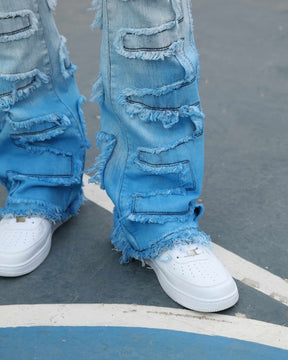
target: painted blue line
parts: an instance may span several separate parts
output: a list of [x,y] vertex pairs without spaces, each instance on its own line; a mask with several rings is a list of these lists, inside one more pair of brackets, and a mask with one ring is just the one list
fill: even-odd
[[257,359],[266,360],[288,360],[288,351],[249,342],[215,336],[200,335],[176,331],[140,328],[108,327],[30,327],[22,328],[0,328],[0,360],[7,360],[107,360],[151,360],[182,360],[186,359],[209,360],[253,360]]

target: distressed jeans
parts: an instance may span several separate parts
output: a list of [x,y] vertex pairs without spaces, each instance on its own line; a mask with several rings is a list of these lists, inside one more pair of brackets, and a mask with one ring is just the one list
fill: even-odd
[[[114,202],[114,229],[111,235],[111,240],[116,249],[122,252],[121,262],[127,262],[132,258],[143,260],[156,256],[161,252],[178,244],[195,242],[209,244],[209,236],[199,231],[197,221],[204,208],[196,202],[201,192],[203,169],[203,114],[198,93],[199,71],[198,56],[194,41],[190,0],[97,0],[92,2],[95,15],[93,26],[102,29],[100,74],[93,88],[91,99],[101,105],[101,131],[96,134],[97,143],[102,150],[94,165],[89,170],[92,175],[90,181],[100,184]],[[0,179],[9,191],[6,208],[1,210],[2,214],[43,216],[54,221],[59,221],[77,213],[82,201],[81,185],[87,140],[81,105],[84,100],[79,94],[73,74],[76,68],[69,60],[64,37],[58,35],[54,22],[52,12],[56,4],[56,0],[0,0]]]

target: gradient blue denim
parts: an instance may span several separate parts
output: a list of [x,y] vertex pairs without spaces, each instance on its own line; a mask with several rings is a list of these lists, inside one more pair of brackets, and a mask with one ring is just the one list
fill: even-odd
[[81,185],[86,153],[86,140],[82,109],[83,97],[79,94],[73,74],[76,68],[69,60],[64,37],[59,35],[54,22],[53,13],[55,1],[37,0],[0,0],[0,182],[9,190],[5,209],[0,209],[0,215],[9,216],[40,216],[55,221],[61,221],[77,213],[83,199]]
[[95,173],[90,182],[100,183],[105,189],[115,205],[114,218],[114,230],[111,236],[111,241],[118,250],[122,252],[122,262],[126,262],[133,258],[141,260],[157,256],[161,252],[178,244],[195,242],[209,245],[209,238],[204,232],[199,232],[197,220],[203,211],[203,207],[196,202],[201,192],[203,169],[203,123],[204,115],[201,108],[198,90],[199,74],[199,63],[193,35],[191,4],[189,0],[93,0],[93,7],[96,13],[93,25],[102,29],[101,61],[99,77],[94,86],[91,99],[99,102],[101,109],[101,131],[96,134],[97,143],[101,146],[101,153],[91,171]]
[[[101,153],[90,170],[91,182],[100,183],[114,203],[114,229],[111,235],[111,241],[122,254],[121,262],[127,262],[132,258],[143,260],[156,256],[163,251],[178,244],[194,242],[208,244],[210,238],[204,233],[198,231],[198,219],[204,208],[196,202],[201,192],[203,169],[203,115],[198,92],[199,70],[198,57],[193,38],[192,18],[189,0],[97,0],[92,2],[96,13],[93,25],[103,29],[100,74],[93,88],[91,99],[99,102],[101,107],[101,131],[96,134],[97,143],[101,148]],[[6,206],[0,213],[12,215],[40,215],[57,222],[77,213],[82,201],[81,184],[87,143],[81,105],[83,97],[79,95],[73,74],[76,68],[69,60],[64,38],[58,35],[52,15],[56,0],[0,0],[0,155],[0,180],[7,188],[9,193]]]

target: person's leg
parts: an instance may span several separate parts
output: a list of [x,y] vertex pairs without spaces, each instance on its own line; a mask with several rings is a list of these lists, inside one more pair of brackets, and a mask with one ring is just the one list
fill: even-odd
[[[59,35],[52,14],[55,4],[54,0],[0,0],[0,155],[0,182],[9,190],[5,208],[0,209],[0,216],[4,216],[0,228],[0,275],[19,275],[32,270],[49,252],[49,238],[53,229],[51,224],[62,222],[77,213],[82,201],[82,178],[87,143],[82,113],[82,103],[84,99],[79,93],[73,74],[76,68],[69,60],[64,37]],[[40,244],[34,244],[34,250],[23,257],[12,255],[18,250],[23,252],[23,232],[29,237],[27,247],[31,246],[33,232],[42,232],[48,236]],[[31,257],[41,250],[42,254],[36,262],[30,263]],[[10,248],[11,238],[15,244],[14,250]],[[15,231],[20,228],[22,233]]]
[[[95,171],[92,182],[100,183],[115,204],[114,221],[115,228],[111,236],[111,241],[118,250],[122,252],[121,262],[127,262],[132,258],[148,263],[154,268],[165,291],[177,301],[188,307],[205,311],[216,311],[232,305],[236,302],[238,296],[236,286],[231,278],[205,247],[211,241],[206,234],[198,231],[198,219],[204,208],[196,202],[201,192],[203,169],[203,115],[198,92],[199,70],[198,57],[193,38],[190,0],[99,0],[94,2],[96,16],[94,24],[103,29],[101,54],[100,77],[94,86],[92,98],[101,104],[101,131],[95,135],[101,146],[101,153],[91,171]],[[199,302],[182,300],[178,297],[182,285],[188,281],[190,289],[193,287],[192,274],[187,272],[188,260],[199,265],[199,271],[203,271],[212,277],[211,266],[216,274],[218,287],[205,284],[212,289],[208,294],[198,289],[192,291]],[[180,245],[183,257],[177,253],[176,259],[186,257],[186,265],[174,262],[172,267],[164,269],[167,259],[173,259]],[[171,290],[173,281],[178,293],[174,296]],[[168,279],[166,283],[160,280],[167,275]],[[200,265],[199,258],[205,266],[205,270]],[[225,284],[219,292],[219,283]],[[182,275],[179,266],[183,268]]]

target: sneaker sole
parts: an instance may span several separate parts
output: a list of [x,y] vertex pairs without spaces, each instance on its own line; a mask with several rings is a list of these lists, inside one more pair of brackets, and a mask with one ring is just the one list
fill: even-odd
[[153,264],[149,259],[144,262],[151,267],[154,271],[162,288],[167,295],[177,303],[188,309],[200,312],[217,312],[222,311],[231,307],[236,304],[239,298],[238,288],[236,287],[235,291],[227,296],[212,301],[195,297],[181,291],[171,284],[167,278],[159,268]]
[[50,252],[53,233],[65,222],[69,220],[69,218],[63,222],[58,223],[53,225],[52,230],[45,242],[42,248],[35,254],[25,262],[13,265],[0,265],[0,276],[7,277],[16,277],[28,274],[37,268],[46,258]]

